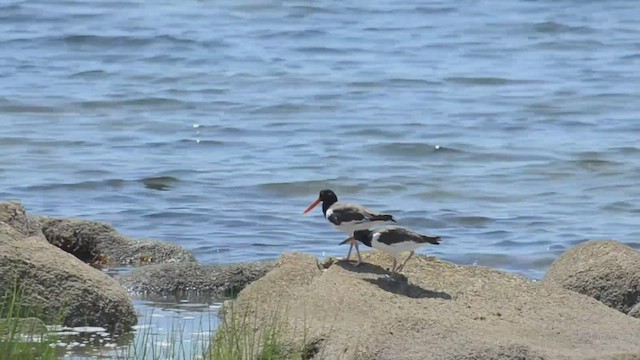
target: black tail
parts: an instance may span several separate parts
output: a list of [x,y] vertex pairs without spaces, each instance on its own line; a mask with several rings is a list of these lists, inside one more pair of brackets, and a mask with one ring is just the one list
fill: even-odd
[[441,237],[437,236],[431,236],[421,235],[422,239],[426,242],[431,243],[429,244],[439,245],[441,240]]
[[387,215],[375,214],[377,215],[373,215],[370,217],[371,221],[389,221],[396,222],[396,220],[391,216],[393,215]]

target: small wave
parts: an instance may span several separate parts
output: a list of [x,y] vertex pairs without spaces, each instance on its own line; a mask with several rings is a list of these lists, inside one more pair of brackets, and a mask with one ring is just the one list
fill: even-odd
[[76,175],[89,176],[97,177],[102,176],[106,176],[111,174],[111,172],[105,170],[97,169],[85,169],[76,171],[75,172]]
[[568,248],[564,245],[562,244],[553,244],[549,246],[548,245],[548,250],[551,251],[557,252],[558,251],[564,251]]
[[27,113],[36,114],[55,113],[59,113],[64,110],[53,107],[37,104],[30,104],[13,102],[5,99],[0,99],[0,112],[11,113]]
[[108,188],[121,188],[127,184],[127,180],[119,179],[108,179],[106,180],[86,181],[74,183],[56,183],[37,185],[29,186],[24,188],[25,190],[32,191],[47,191],[70,190],[92,190]]
[[41,139],[36,139],[21,137],[0,137],[0,144],[5,145],[33,145],[41,147],[61,148],[82,147],[86,147],[99,146],[102,144],[81,140],[71,140]]
[[601,47],[605,47],[605,44],[599,41],[593,40],[571,41],[559,41],[546,41],[540,42],[534,45],[535,49],[552,50],[569,51],[586,49],[590,49],[594,51]]
[[306,105],[302,104],[285,103],[281,104],[265,106],[260,107],[252,111],[252,113],[257,114],[290,114],[302,112],[310,107]]
[[326,35],[326,32],[321,30],[315,30],[306,29],[302,30],[296,30],[274,31],[270,31],[260,35],[258,35],[258,38],[265,39],[281,38],[292,39],[303,39],[307,40],[313,38],[320,37]]
[[391,78],[382,81],[383,85],[397,86],[408,87],[416,87],[433,86],[437,86],[443,83],[439,81],[434,81],[422,79],[410,78]]
[[200,146],[216,148],[227,145],[242,144],[240,143],[236,143],[226,142],[219,140],[208,140],[200,139],[196,134],[194,138],[188,139],[182,139],[175,141],[150,142],[123,145],[111,145],[111,148],[118,149],[134,149],[142,147],[158,149],[174,149],[177,147],[181,148],[185,146]]
[[621,212],[625,213],[631,211],[639,209],[637,205],[626,201],[616,201],[611,203],[610,203],[603,206],[602,209],[606,211]]
[[150,37],[118,36],[94,35],[93,34],[89,35],[81,34],[83,35],[68,35],[56,38],[60,41],[68,45],[90,45],[116,47],[118,46],[133,47],[138,47],[155,44],[161,42],[179,44],[196,44],[197,42],[190,39],[180,38],[169,35],[161,35]]
[[449,191],[443,190],[433,190],[429,191],[416,194],[417,197],[428,201],[441,200],[448,200],[466,198],[465,194],[458,192]]
[[244,3],[240,2],[240,4],[235,4],[231,6],[231,9],[238,11],[245,11],[250,13],[255,16],[256,12],[264,11],[268,11],[276,9],[280,10],[280,6],[275,2],[272,3],[268,2],[254,2]]
[[83,71],[75,73],[70,75],[71,78],[85,78],[92,79],[101,78],[105,77],[109,75],[106,71],[100,70],[86,70],[88,71]]
[[17,4],[13,3],[15,4],[1,5],[0,6],[0,12],[3,13],[11,11],[17,11],[22,10],[23,7],[19,4]]
[[483,227],[489,224],[495,220],[489,217],[479,216],[451,216],[448,220],[459,225],[467,227]]
[[537,82],[533,80],[521,79],[511,79],[496,77],[446,77],[445,81],[457,84],[470,85],[495,86],[526,84],[534,83]]
[[378,81],[354,81],[352,82],[348,82],[347,81],[346,86],[360,88],[364,88],[368,89],[373,88],[380,87],[384,84]]
[[547,21],[545,22],[535,23],[532,27],[534,31],[542,33],[553,33],[551,34],[560,33],[576,33],[587,34],[596,32],[596,30],[590,27],[584,26],[573,26],[567,25],[552,21]]
[[185,60],[185,58],[183,57],[173,55],[165,54],[161,54],[159,55],[155,55],[143,58],[140,59],[141,62],[148,63],[164,63],[175,64]]
[[610,149],[620,154],[630,154],[628,155],[635,154],[640,154],[640,147],[633,147],[629,146],[625,147],[618,147]]
[[623,56],[619,59],[624,60],[636,60],[640,59],[640,53],[633,53],[635,54],[631,54]]
[[334,179],[304,181],[266,183],[258,185],[258,188],[263,191],[270,192],[280,196],[284,196],[288,197],[295,196],[307,197],[312,200],[317,198],[319,191],[323,189],[333,189],[339,197],[341,193],[348,194],[354,194],[360,192],[363,188],[363,186],[338,184],[343,183],[345,179],[336,178]]
[[95,109],[98,108],[111,108],[134,107],[164,106],[176,106],[189,104],[186,102],[170,98],[150,97],[148,98],[141,98],[125,100],[98,100],[86,101],[75,103],[78,107],[85,108]]
[[198,146],[206,146],[217,147],[230,144],[232,144],[221,140],[205,140],[197,139],[199,140],[189,139],[182,139],[178,141],[178,142],[182,144],[191,144],[196,143],[200,145]]
[[249,243],[250,246],[259,247],[282,247],[282,244],[272,243]]
[[169,219],[173,221],[181,220],[188,221],[195,221],[195,222],[208,220],[212,217],[208,214],[199,214],[195,212],[163,211],[153,212],[146,213],[140,216],[146,219],[155,219],[160,220]]
[[434,145],[425,143],[408,142],[404,143],[395,142],[393,143],[368,145],[370,148],[375,151],[385,155],[406,156],[423,156],[437,154],[457,154],[464,153],[463,151],[438,145]]
[[172,176],[158,176],[156,177],[149,177],[143,178],[139,180],[146,188],[154,190],[162,191],[166,191],[173,187],[177,183],[181,181],[177,178]]
[[433,25],[420,25],[422,26],[417,25],[397,26],[390,26],[386,25],[384,26],[376,26],[363,28],[364,31],[375,32],[384,32],[386,36],[386,34],[390,32],[397,31],[406,31],[410,30],[417,31],[429,31],[435,28]]
[[513,233],[512,232],[504,230],[490,230],[492,231],[488,231],[480,233],[479,235],[483,237],[494,239],[499,238],[503,238],[511,235]]
[[297,13],[290,15],[296,16],[300,14],[308,15],[315,14],[334,14],[337,12],[333,10],[325,7],[307,5],[294,5],[289,8]]
[[308,46],[310,47],[299,47],[294,49],[294,50],[305,53],[318,54],[344,54],[349,53],[353,51],[359,51],[356,49],[339,49],[335,48],[318,46],[314,47]]
[[[502,240],[491,244],[491,246],[511,248],[519,248],[532,246],[539,245],[546,245],[550,243],[550,241],[524,241],[506,240]],[[506,231],[496,231],[503,235],[510,235],[513,233]],[[494,232],[489,232],[482,235],[490,234]]]
[[600,170],[616,166],[621,166],[625,164],[615,161],[610,160],[598,159],[581,159],[579,160],[569,161],[568,163],[584,169],[591,170]]
[[426,14],[440,14],[453,13],[458,11],[458,7],[451,7],[447,6],[443,7],[429,6],[416,6],[412,11],[417,13]]

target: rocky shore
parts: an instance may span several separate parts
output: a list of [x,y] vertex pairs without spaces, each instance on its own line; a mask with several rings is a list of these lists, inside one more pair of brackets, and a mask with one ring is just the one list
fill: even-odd
[[[276,312],[283,342],[290,348],[308,346],[304,359],[465,359],[611,359],[640,359],[640,254],[629,246],[613,241],[588,241],[570,249],[553,263],[543,281],[535,281],[513,274],[481,266],[459,266],[430,256],[416,255],[400,276],[389,277],[390,257],[378,252],[363,252],[364,263],[358,267],[336,260],[321,261],[306,254],[285,253],[278,261],[224,265],[198,264],[189,252],[175,245],[160,241],[128,238],[109,225],[93,221],[54,218],[27,214],[20,203],[3,201],[0,205],[0,285],[5,291],[18,284],[23,288],[22,301],[25,307],[36,310],[44,322],[60,319],[66,326],[102,326],[114,332],[128,331],[137,321],[129,293],[173,294],[194,293],[237,298],[228,303],[223,316],[249,314],[256,329],[272,326]],[[106,275],[99,266],[131,265],[136,267],[128,274],[116,279]]]
[[[64,219],[28,214],[19,202],[0,202],[0,287],[4,295],[18,286],[21,290],[21,304],[27,313],[36,314],[46,322],[62,321],[64,326],[99,326],[115,333],[128,331],[138,322],[129,293],[177,294],[190,292],[228,297],[236,294],[251,282],[262,276],[273,267],[273,262],[226,265],[206,265],[198,264],[192,254],[177,245],[155,240],[129,238],[119,233],[110,225],[94,221],[71,219]],[[132,272],[120,278],[112,278],[99,269],[103,267],[126,265],[136,266]]]
[[[562,287],[573,282],[560,282],[556,276],[537,282],[509,273],[481,266],[460,266],[428,256],[418,255],[401,277],[387,277],[391,259],[381,252],[364,252],[364,264],[356,268],[343,262],[321,264],[312,256],[301,254],[284,254],[272,271],[243,290],[225,315],[236,312],[234,318],[255,318],[259,328],[273,327],[274,312],[279,313],[277,326],[283,330],[284,338],[290,348],[297,349],[313,344],[312,354],[323,354],[317,359],[465,359],[507,359],[511,360],[570,359],[640,359],[640,321],[595,299],[593,291],[587,296]],[[602,255],[601,249],[611,249],[607,257],[596,260],[601,267],[582,264],[588,269],[575,275],[583,279],[591,278],[606,281],[602,274],[612,272],[618,281],[600,289],[607,295],[597,294],[624,311],[638,300],[634,289],[637,273],[626,267],[636,264],[639,253],[619,252],[624,246],[614,242],[593,242],[580,245],[584,249],[592,249],[594,255]],[[571,250],[557,262],[566,262],[580,269],[579,261],[591,262],[589,258],[581,258]],[[577,289],[586,291],[595,287],[585,286]]]

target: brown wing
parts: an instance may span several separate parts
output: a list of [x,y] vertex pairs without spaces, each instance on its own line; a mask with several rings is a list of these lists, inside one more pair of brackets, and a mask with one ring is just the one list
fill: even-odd
[[372,212],[361,206],[355,204],[341,203],[336,203],[331,208],[331,214],[326,218],[335,225],[339,225],[345,222],[349,222],[358,223],[374,221],[395,221],[391,215],[377,214]]
[[417,243],[430,243],[435,245],[439,245],[440,237],[427,236],[419,234],[402,227],[396,226],[389,226],[377,231],[380,235],[377,240],[387,245],[408,241],[411,241]]

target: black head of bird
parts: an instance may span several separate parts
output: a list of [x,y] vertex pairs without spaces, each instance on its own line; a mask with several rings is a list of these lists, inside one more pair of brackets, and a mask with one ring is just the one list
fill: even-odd
[[340,245],[345,244],[351,241],[356,240],[361,242],[365,245],[371,247],[371,243],[372,239],[371,236],[373,232],[373,231],[365,229],[363,230],[358,230],[354,231],[352,236],[340,243]]
[[337,196],[331,189],[325,189],[320,191],[318,199],[307,208],[303,213],[305,214],[309,212],[319,204],[323,202],[323,210],[329,207],[338,201]]

